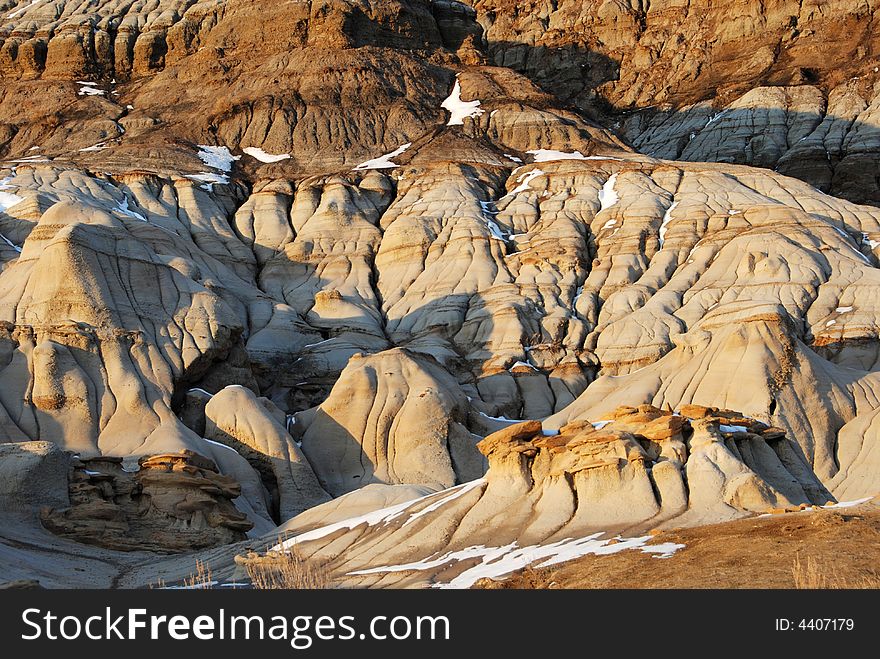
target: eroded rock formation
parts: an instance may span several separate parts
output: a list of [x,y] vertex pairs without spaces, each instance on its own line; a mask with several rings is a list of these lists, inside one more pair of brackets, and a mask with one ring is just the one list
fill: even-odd
[[45,508],[41,516],[43,524],[56,534],[82,542],[122,551],[147,550],[162,552],[179,552],[210,547],[244,539],[253,525],[231,502],[241,494],[241,488],[231,477],[219,474],[214,462],[191,452],[144,457],[133,467],[125,465],[121,458],[96,457],[75,462],[70,480],[70,507],[62,509]]
[[[515,542],[544,547],[597,532],[636,533],[668,523],[693,524],[874,494],[880,487],[877,458],[880,213],[877,203],[877,72],[871,7],[855,3],[765,3],[750,7],[670,3],[534,3],[517,12],[505,1],[337,0],[267,4],[254,1],[6,3],[0,38],[0,434],[0,469],[53,473],[46,525],[65,537],[127,550],[181,551],[291,531],[350,580],[367,585],[424,584],[442,574],[381,568]],[[2,491],[0,513],[37,522],[24,475]]]

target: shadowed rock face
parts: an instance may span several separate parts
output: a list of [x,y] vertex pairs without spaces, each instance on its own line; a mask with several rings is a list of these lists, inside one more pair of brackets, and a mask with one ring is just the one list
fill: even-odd
[[[745,66],[745,34],[779,35],[790,2],[745,9],[736,18],[715,7],[705,24],[718,38],[694,37],[696,7],[558,2],[529,18],[504,4],[404,0],[265,3],[241,1],[191,3],[19,3],[4,9],[0,109],[0,435],[0,469],[55,473],[45,524],[62,536],[122,550],[186,551],[287,531],[305,535],[333,523],[353,535],[335,546],[335,532],[312,537],[314,555],[332,554],[340,575],[472,549],[496,531],[543,546],[579,534],[647,530],[671,520],[684,525],[873,494],[878,488],[877,454],[880,209],[839,198],[877,201],[874,72],[849,81],[855,64],[832,59],[813,79],[791,77],[813,54],[819,36],[849,24],[849,4],[823,11],[802,4],[792,34],[765,68]],[[357,540],[357,517],[425,495],[417,521]],[[628,51],[599,93],[629,113],[615,132],[586,118],[601,61]],[[583,75],[552,67],[561,51],[564,33],[590,47]],[[2,495],[0,513],[38,522],[20,477]],[[426,583],[377,571],[364,585]],[[684,45],[658,50],[661,35]],[[852,38],[871,49],[872,34]],[[403,539],[413,554],[393,553]]]

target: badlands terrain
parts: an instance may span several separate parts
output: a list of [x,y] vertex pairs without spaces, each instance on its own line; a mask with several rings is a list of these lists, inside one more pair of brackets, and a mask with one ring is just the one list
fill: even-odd
[[[858,569],[876,545],[880,458],[880,4],[875,0],[588,0],[287,0],[0,0],[0,581],[59,587],[138,587],[185,582],[198,560],[212,569],[212,582],[245,584],[252,567],[292,550],[339,587],[793,586],[792,562],[837,556],[863,586],[877,575]],[[759,538],[778,576],[756,583],[752,538]]]

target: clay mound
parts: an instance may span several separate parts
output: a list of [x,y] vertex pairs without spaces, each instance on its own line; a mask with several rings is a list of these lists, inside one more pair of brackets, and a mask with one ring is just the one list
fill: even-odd
[[[434,494],[317,528],[293,524],[302,531],[285,542],[317,560],[326,561],[344,584],[364,586],[470,585],[483,575],[501,575],[535,561],[636,548],[663,554],[676,548],[646,545],[648,530],[713,522],[779,509],[798,509],[828,501],[810,494],[811,480],[801,480],[807,465],[788,448],[785,432],[728,410],[691,406],[676,414],[647,405],[618,408],[602,423],[572,422],[556,432],[543,430],[540,421],[518,423],[485,438],[478,446],[490,463],[486,477]],[[613,539],[619,533],[630,540]]]
[[319,407],[297,414],[292,429],[325,489],[333,495],[338,496],[372,483],[423,485],[439,489],[482,476],[485,464],[475,446],[480,438],[469,431],[466,425],[470,407],[467,399],[454,379],[432,360],[403,349],[394,349],[371,356],[357,355],[352,358],[328,397]]
[[229,447],[244,457],[260,475],[269,496],[267,502],[276,519],[283,522],[304,511],[328,500],[329,496],[320,486],[310,464],[287,431],[285,415],[266,398],[259,399],[249,390],[237,384],[223,389],[205,405],[205,437]]

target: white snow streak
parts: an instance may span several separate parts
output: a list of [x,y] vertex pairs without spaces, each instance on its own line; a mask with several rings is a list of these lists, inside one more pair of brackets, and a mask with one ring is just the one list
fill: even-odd
[[31,0],[30,4],[24,6],[6,15],[6,18],[9,19],[14,18],[22,14],[34,6],[43,1],[41,0]]
[[672,212],[677,206],[679,202],[673,202],[668,208],[665,213],[659,230],[658,237],[659,247],[662,249],[665,240],[665,236],[669,222],[672,220]]
[[623,539],[617,536],[616,543],[610,545],[612,538],[601,540],[602,532],[577,539],[565,539],[554,543],[519,548],[515,542],[499,547],[472,546],[458,551],[448,552],[440,556],[402,565],[384,566],[351,572],[351,575],[379,574],[392,572],[417,571],[441,567],[463,561],[481,559],[478,564],[465,570],[449,582],[434,584],[435,588],[453,589],[468,588],[482,578],[498,578],[535,563],[538,567],[545,567],[587,555],[608,555],[631,549],[637,549],[645,553],[655,554],[659,558],[668,558],[685,545],[670,543],[647,545],[652,536]]
[[290,158],[290,154],[270,154],[257,147],[246,147],[242,149],[244,153],[254,158],[263,163],[273,163],[282,161]]
[[412,143],[406,143],[391,152],[376,158],[361,163],[354,168],[354,170],[364,170],[373,169],[394,168],[399,166],[390,159],[400,155],[410,147]]
[[417,519],[436,510],[450,502],[460,497],[484,483],[485,479],[481,478],[449,489],[444,491],[450,494],[434,502],[424,508],[412,514],[403,525],[404,527]]

